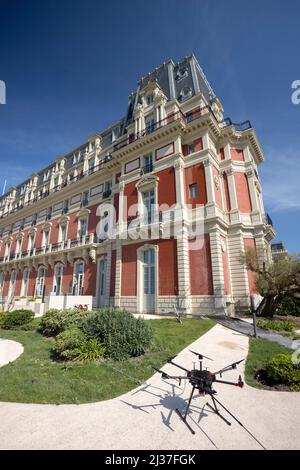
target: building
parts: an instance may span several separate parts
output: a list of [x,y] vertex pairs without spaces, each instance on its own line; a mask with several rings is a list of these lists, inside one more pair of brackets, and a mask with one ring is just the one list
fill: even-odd
[[275,261],[286,258],[289,255],[287,250],[283,242],[274,242],[276,243],[271,243],[271,251],[273,260]]
[[[138,81],[137,88],[130,96],[126,115],[107,129],[91,137],[83,144],[66,155],[57,158],[46,168],[32,175],[18,187],[11,188],[0,200],[0,285],[3,308],[28,306],[40,313],[50,307],[82,304],[95,307],[111,305],[139,312],[169,312],[178,309],[186,313],[230,313],[248,307],[251,294],[255,292],[253,276],[241,262],[241,253],[249,247],[256,248],[261,262],[271,259],[270,242],[275,234],[269,219],[264,212],[261,183],[258,174],[258,166],[265,159],[256,135],[249,121],[236,125],[228,118],[224,119],[222,104],[213,91],[194,55],[189,55],[177,64],[169,60]],[[199,224],[201,229],[192,237],[191,230]]]

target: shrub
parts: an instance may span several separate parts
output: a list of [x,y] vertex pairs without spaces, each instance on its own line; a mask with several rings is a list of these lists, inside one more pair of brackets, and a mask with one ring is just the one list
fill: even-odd
[[288,315],[296,316],[300,316],[300,300],[295,298],[290,297],[286,297],[277,305],[276,312],[279,315],[287,316]]
[[295,326],[293,322],[292,321],[288,321],[272,320],[258,319],[257,322],[257,326],[261,328],[276,331],[280,331],[293,332],[295,328]]
[[124,310],[110,309],[101,309],[91,314],[83,321],[82,328],[88,339],[96,339],[105,346],[107,355],[114,359],[119,360],[134,356],[138,356],[144,353],[149,346],[153,337],[153,331],[149,324],[144,320],[140,318],[136,319],[132,314]]
[[58,310],[56,309],[51,309],[42,317],[39,330],[43,335],[48,336],[56,336],[60,333],[65,330],[72,325],[80,325],[85,317],[87,316],[87,312],[81,310],[73,309]]
[[4,312],[0,312],[0,327],[4,324],[5,318],[5,314]]
[[81,344],[85,339],[85,335],[77,326],[73,325],[67,329],[59,334],[56,338],[55,344],[53,348],[53,352],[60,358],[64,360],[74,360],[77,354],[76,350]]
[[291,355],[285,354],[278,354],[269,361],[266,366],[266,373],[268,378],[276,383],[283,384],[287,385],[294,390],[300,390],[300,365],[293,364],[292,360]]
[[106,348],[99,343],[96,339],[92,339],[88,340],[83,340],[75,350],[75,360],[82,362],[89,362],[96,361],[103,357],[106,351]]
[[20,309],[21,310],[17,310],[10,312],[5,313],[4,318],[4,320],[2,326],[5,329],[12,329],[26,324],[32,321],[34,317],[34,313],[30,310]]

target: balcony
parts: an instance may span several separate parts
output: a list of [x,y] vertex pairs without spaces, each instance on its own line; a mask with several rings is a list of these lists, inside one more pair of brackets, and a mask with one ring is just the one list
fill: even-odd
[[140,173],[142,175],[144,175],[152,172],[153,170],[153,165],[154,164],[150,163],[141,168]]
[[132,143],[146,136],[151,134],[157,130],[168,125],[173,122],[180,121],[185,122],[185,115],[181,111],[177,111],[179,112],[174,113],[159,121],[151,124],[141,131],[135,134],[129,134],[126,138],[114,145],[113,151],[119,150]]
[[8,216],[9,215],[14,213],[21,209],[29,206],[49,196],[58,192],[76,182],[84,178],[104,169],[106,164],[114,158],[110,155],[108,155],[102,160],[98,164],[84,172],[84,171],[79,172],[78,174],[70,179],[63,180],[61,184],[54,187],[51,190],[49,189],[43,193],[36,196],[32,199],[21,205],[17,205],[14,209],[0,216],[0,220]]
[[264,223],[267,225],[269,225],[273,227],[273,222],[269,214],[267,212],[264,216]]
[[0,264],[10,262],[16,261],[16,259],[24,259],[47,255],[84,246],[89,245],[96,243],[94,233],[90,233],[89,235],[80,237],[75,239],[71,239],[51,245],[52,244],[42,247],[36,248],[18,253],[18,257],[16,258],[15,254],[8,256],[0,258]]

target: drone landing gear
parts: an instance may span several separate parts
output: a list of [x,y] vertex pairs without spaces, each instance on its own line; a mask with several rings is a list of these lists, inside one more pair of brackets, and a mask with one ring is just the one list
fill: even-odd
[[[212,407],[208,402],[206,403],[209,408],[223,420],[227,425],[231,425],[231,423],[225,418],[220,413],[216,405],[216,400],[213,395],[210,395],[212,399],[213,405]],[[221,406],[220,402],[218,402]]]
[[193,396],[195,389],[195,387],[193,387],[191,393],[186,410],[184,414],[184,416],[176,407],[176,412],[191,432],[193,434],[195,434],[195,432],[188,423],[187,421],[187,417],[190,406]]

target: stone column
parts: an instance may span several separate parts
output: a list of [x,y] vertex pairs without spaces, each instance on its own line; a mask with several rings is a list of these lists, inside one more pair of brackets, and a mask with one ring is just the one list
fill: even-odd
[[253,223],[259,223],[261,222],[261,218],[260,209],[256,186],[255,188],[254,173],[252,169],[246,172],[246,173],[248,180],[248,184],[250,195],[252,210],[252,215],[251,213]]
[[188,231],[185,221],[183,222],[182,233],[177,239],[177,254],[178,276],[178,296],[179,300],[178,305],[180,311],[187,313],[190,311],[191,304],[190,297],[190,277],[189,254]]
[[217,226],[215,226],[209,235],[210,237],[211,262],[212,268],[213,287],[215,302],[215,308],[222,314],[226,313],[225,312],[226,303],[225,299],[224,274],[222,254],[221,241],[220,234]]
[[249,305],[249,288],[247,271],[245,265],[241,261],[241,254],[245,252],[244,246],[244,242],[242,233],[240,229],[234,229],[228,231],[227,245],[228,247],[228,256],[230,275],[231,278],[232,294],[235,302],[239,302],[241,307]]
[[105,303],[108,307],[110,303],[110,290],[111,272],[111,268],[112,250],[111,245],[107,247],[107,258],[106,269],[106,287],[105,285],[106,290],[105,295]]
[[175,172],[176,197],[176,203],[182,206],[185,202],[185,191],[184,170],[184,165],[183,161],[181,157],[179,157],[174,164]]
[[230,169],[226,171],[228,184],[229,193],[231,209],[230,216],[231,222],[240,222],[240,219],[238,207],[238,203],[236,190],[235,183],[234,173],[232,169]]

